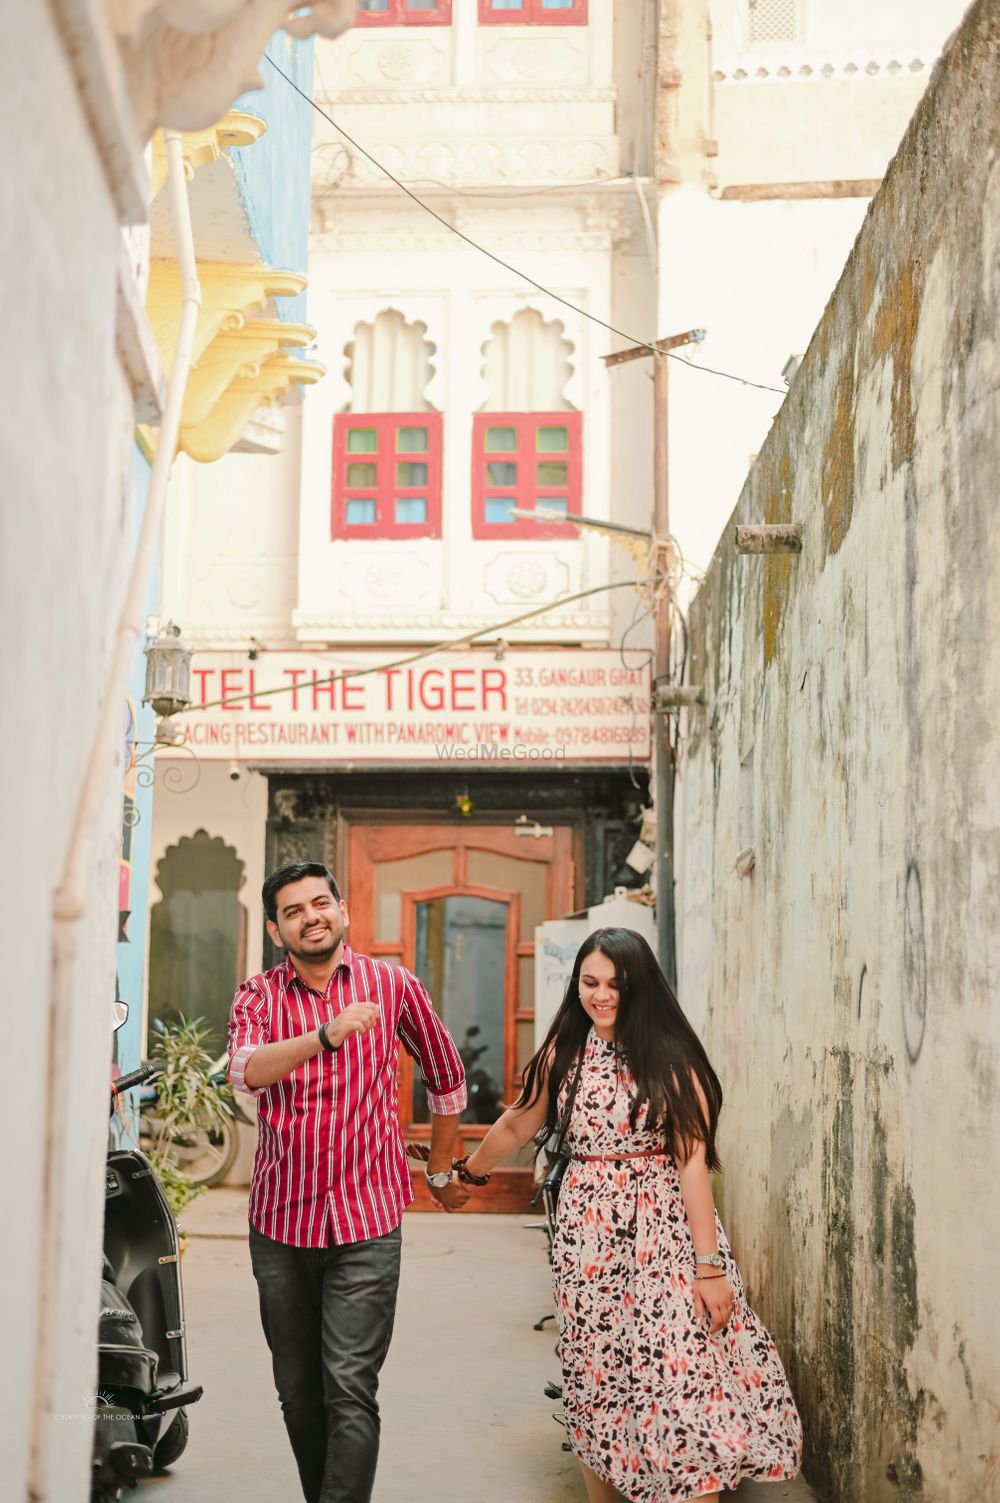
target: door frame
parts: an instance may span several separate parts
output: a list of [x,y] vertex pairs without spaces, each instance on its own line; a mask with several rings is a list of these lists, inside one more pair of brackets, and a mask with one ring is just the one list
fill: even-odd
[[[517,1012],[513,1004],[517,990],[518,941],[520,930],[520,894],[514,891],[481,886],[449,884],[403,894],[401,932],[404,966],[414,972],[416,934],[415,911],[418,903],[448,896],[479,897],[506,904],[507,912],[505,943],[503,1013],[503,1044],[504,1056],[502,1089],[503,1099],[509,1104],[514,1094],[513,1078],[516,1068],[516,1034]],[[400,1056],[400,1105],[412,1102],[413,1061],[405,1049]],[[406,1135],[417,1141],[430,1138],[430,1124],[406,1123],[401,1112],[401,1124]],[[465,1123],[460,1130],[462,1138],[480,1140],[489,1130],[488,1125]]]
[[[531,852],[548,855],[546,878],[546,914],[558,916],[576,906],[582,870],[579,856],[582,833],[578,820],[557,819],[546,812],[554,833],[540,838],[516,834],[512,811],[484,811],[480,818],[459,819],[450,813],[415,808],[374,810],[353,807],[337,810],[338,871],[350,912],[363,915],[358,950],[407,965],[413,958],[413,936],[404,939],[402,907],[399,941],[375,941],[373,868],[382,854],[387,861],[436,850],[453,849],[452,882],[422,891],[460,892],[491,897],[509,891],[467,883],[468,849],[482,849],[528,862]],[[529,1168],[503,1167],[494,1172],[489,1186],[474,1193],[476,1210],[521,1213],[529,1211],[535,1190],[534,1176]],[[505,1053],[507,1029],[515,1030],[524,1010],[509,1007],[512,967],[534,951],[534,942],[520,942],[520,893],[511,894],[518,899],[517,926],[509,922],[505,993]],[[369,858],[363,871],[354,870],[351,855],[353,832],[366,831]],[[414,1210],[428,1210],[436,1205],[420,1172],[413,1175]],[[478,1143],[488,1129],[480,1124],[461,1124],[458,1142]],[[404,1099],[404,1071],[413,1071],[406,1050],[400,1050],[400,1120]],[[407,1127],[406,1136],[416,1143],[429,1140],[430,1125]],[[422,832],[417,840],[406,839],[415,826]]]

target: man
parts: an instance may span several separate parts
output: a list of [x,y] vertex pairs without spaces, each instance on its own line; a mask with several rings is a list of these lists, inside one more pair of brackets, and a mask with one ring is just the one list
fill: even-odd
[[378,1376],[391,1339],[399,1274],[402,1212],[413,1195],[398,1118],[397,1066],[400,1039],[419,1066],[433,1117],[427,1179],[436,1201],[449,1212],[464,1204],[469,1194],[452,1176],[453,1153],[467,1096],[464,1067],[421,982],[398,965],[354,953],[343,941],[350,917],[333,876],[322,864],[297,861],[274,870],[262,886],[268,933],[287,953],[283,963],[246,981],[235,993],[229,1029],[229,1073],[234,1085],[257,1096],[259,1135],[249,1204],[251,1260],[279,1399],[307,1503],[369,1503],[379,1446]]

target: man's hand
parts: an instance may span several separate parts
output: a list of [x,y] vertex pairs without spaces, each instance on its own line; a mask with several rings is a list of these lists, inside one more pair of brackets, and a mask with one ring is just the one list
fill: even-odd
[[375,1027],[380,1018],[380,1011],[377,1005],[367,1002],[354,1002],[347,1006],[327,1027],[327,1038],[337,1048],[352,1034],[365,1034]]
[[459,1180],[453,1179],[450,1184],[440,1189],[428,1185],[431,1194],[435,1201],[448,1213],[461,1209],[470,1200],[470,1192]]

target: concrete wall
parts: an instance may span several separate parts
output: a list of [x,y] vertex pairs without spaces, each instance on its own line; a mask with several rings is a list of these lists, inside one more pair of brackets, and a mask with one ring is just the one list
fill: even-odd
[[[692,681],[705,684],[707,706],[687,721],[680,784],[681,995],[704,1034],[727,1091],[722,1138],[726,1217],[754,1299],[777,1336],[805,1417],[808,1471],[824,1497],[842,1503],[1000,1498],[995,1422],[1000,1375],[991,1296],[999,1275],[996,1203],[989,1200],[1000,1128],[998,1020],[989,985],[1000,964],[1000,796],[997,792],[1000,546],[994,515],[1000,447],[1000,365],[995,334],[1000,306],[1000,14],[993,0],[978,0],[944,57],[876,199],[790,393],[744,489],[734,520],[801,522],[801,557],[737,558],[728,531],[691,611]],[[733,863],[746,846],[757,853],[753,875],[740,878]]]
[[[0,798],[4,813],[3,911],[14,925],[8,936],[11,978],[4,1000],[5,1047],[10,1073],[0,1099],[0,1126],[8,1223],[3,1255],[2,1326],[11,1361],[0,1379],[0,1450],[4,1499],[35,1497],[74,1503],[87,1496],[99,1279],[122,803],[121,768],[109,764],[86,874],[90,905],[78,930],[67,1020],[52,1037],[53,905],[109,667],[111,644],[131,549],[130,471],[132,400],[116,351],[119,212],[52,6],[20,6],[0,52],[0,121],[11,150],[0,191],[0,283],[8,289],[0,412],[1,675],[5,733],[0,744]],[[65,1124],[46,1158],[46,1130],[59,1121]]]

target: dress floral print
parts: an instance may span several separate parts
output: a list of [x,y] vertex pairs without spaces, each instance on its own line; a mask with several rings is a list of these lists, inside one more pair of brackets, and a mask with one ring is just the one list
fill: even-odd
[[[796,1475],[801,1455],[801,1425],[775,1345],[750,1307],[721,1224],[717,1235],[736,1302],[729,1324],[714,1336],[695,1314],[693,1298],[694,1254],[674,1160],[663,1155],[629,1160],[570,1163],[561,1188],[553,1267],[568,1440],[581,1461],[633,1503],[679,1503],[737,1485],[742,1479],[781,1480]],[[613,1047],[591,1029],[565,1144],[571,1153],[593,1155],[635,1152],[662,1145],[639,1121],[634,1131],[629,1125],[632,1084]]]

